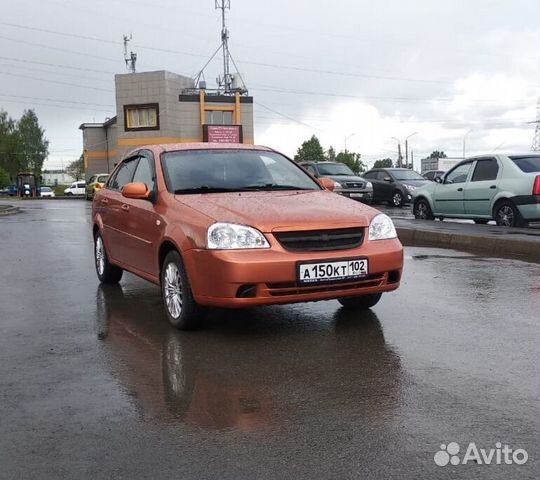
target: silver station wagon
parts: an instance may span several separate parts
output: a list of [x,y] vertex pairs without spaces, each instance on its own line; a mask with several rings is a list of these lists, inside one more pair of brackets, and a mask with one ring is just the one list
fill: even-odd
[[441,177],[415,191],[413,202],[413,212],[416,218],[430,220],[437,218],[464,218],[471,219],[478,223],[485,223],[494,219],[498,225],[509,226],[526,226],[529,221],[540,221],[540,154],[498,154],[470,158],[461,162]]

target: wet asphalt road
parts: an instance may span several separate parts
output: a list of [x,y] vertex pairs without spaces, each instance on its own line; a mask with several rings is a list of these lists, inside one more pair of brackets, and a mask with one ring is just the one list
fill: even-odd
[[[370,313],[356,314],[344,311],[335,301],[242,311],[212,312],[200,332],[182,333],[169,328],[162,310],[158,288],[127,274],[119,287],[100,288],[93,269],[88,203],[81,201],[37,201],[24,203],[25,213],[0,219],[0,262],[2,279],[0,307],[0,478],[52,478],[341,479],[484,478],[488,479],[539,478],[540,446],[540,265],[518,261],[486,258],[445,250],[407,248],[403,288],[387,296]],[[480,448],[494,448],[496,441],[527,450],[530,460],[524,465],[478,465],[436,466],[433,459],[441,444],[455,441],[465,448],[472,441]]]

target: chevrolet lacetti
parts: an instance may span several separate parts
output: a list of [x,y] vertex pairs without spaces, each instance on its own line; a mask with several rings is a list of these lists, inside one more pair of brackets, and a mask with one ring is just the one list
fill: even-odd
[[199,144],[150,145],[131,153],[116,167],[104,188],[96,192],[93,204],[93,227],[95,262],[98,278],[105,283],[120,282],[124,269],[160,286],[167,315],[173,327],[184,329],[196,328],[205,307],[243,307],[336,299],[346,308],[366,309],[375,305],[383,293],[399,288],[403,263],[403,249],[390,218],[370,207],[343,197],[328,190],[333,182],[313,178],[293,161],[270,148],[239,144]]

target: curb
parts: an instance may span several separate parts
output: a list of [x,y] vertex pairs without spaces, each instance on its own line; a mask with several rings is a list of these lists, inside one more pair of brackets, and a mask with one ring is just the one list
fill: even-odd
[[540,261],[540,242],[537,240],[533,240],[510,238],[506,236],[494,237],[482,235],[474,235],[461,232],[455,233],[422,230],[400,226],[395,226],[400,240],[405,246],[425,246],[468,251],[481,252],[506,257],[525,257]]
[[19,213],[20,212],[20,208],[12,205],[0,204],[0,216],[5,216]]

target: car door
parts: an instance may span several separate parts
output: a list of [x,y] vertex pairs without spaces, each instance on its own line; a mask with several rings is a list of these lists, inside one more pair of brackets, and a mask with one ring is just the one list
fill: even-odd
[[472,215],[491,216],[491,203],[497,192],[499,180],[502,168],[495,157],[477,159],[473,167],[473,172],[470,181],[464,186],[464,198],[465,214]]
[[131,182],[139,159],[138,154],[123,161],[107,186],[107,194],[100,198],[100,207],[105,207],[106,212],[103,218],[104,225],[105,239],[108,249],[108,255],[114,260],[125,264],[131,267],[134,253],[129,242],[126,242],[127,236],[125,231],[128,220],[125,210],[129,210],[129,204],[130,200],[122,196],[121,190],[124,185]]
[[122,208],[122,212],[124,219],[125,248],[129,248],[130,264],[138,270],[153,275],[158,275],[157,253],[161,232],[161,216],[157,214],[154,206],[157,193],[155,175],[155,163],[153,153],[145,150],[140,152],[140,157],[131,182],[144,182],[152,193],[151,200],[135,199],[125,199]]
[[379,200],[382,202],[391,202],[393,193],[395,189],[395,182],[393,177],[388,171],[384,170],[380,170],[377,175],[378,188],[379,192]]
[[472,160],[459,164],[447,173],[441,180],[442,183],[438,183],[434,191],[433,197],[434,201],[434,214],[461,216],[465,215],[464,198],[464,187],[469,177],[472,165]]

